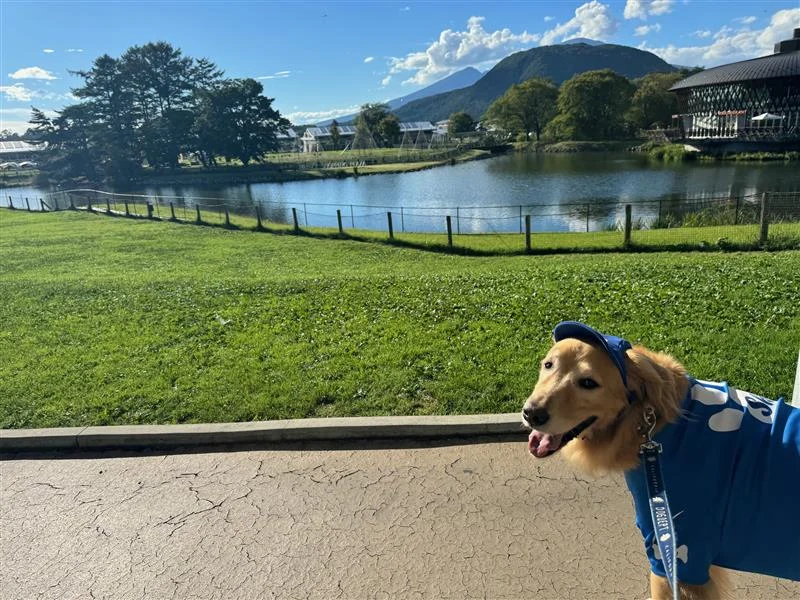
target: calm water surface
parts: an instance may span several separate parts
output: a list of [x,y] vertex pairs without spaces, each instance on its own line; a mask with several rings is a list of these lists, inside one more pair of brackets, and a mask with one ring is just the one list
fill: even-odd
[[[654,162],[641,155],[626,153],[586,153],[582,154],[512,154],[491,159],[411,173],[364,176],[356,178],[224,186],[172,186],[148,187],[125,191],[159,197],[162,203],[175,196],[175,206],[191,208],[196,204],[209,208],[224,202],[235,212],[252,213],[254,203],[260,204],[265,218],[280,222],[291,222],[291,208],[295,206],[301,224],[336,227],[336,209],[341,210],[345,228],[386,229],[386,212],[391,210],[396,231],[443,231],[446,215],[452,215],[453,229],[462,233],[520,231],[523,216],[530,214],[534,231],[598,230],[623,219],[625,203],[634,204],[634,218],[652,218],[683,200],[701,201],[725,197],[757,196],[766,191],[800,192],[800,165],[796,162],[752,163],[691,163],[667,164]],[[7,204],[7,195],[39,197],[45,190],[20,188],[3,192],[2,204]]]

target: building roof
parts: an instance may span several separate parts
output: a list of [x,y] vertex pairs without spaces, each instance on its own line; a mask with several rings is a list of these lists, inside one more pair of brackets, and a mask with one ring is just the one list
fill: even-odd
[[275,135],[277,139],[294,139],[298,137],[296,131],[292,128],[288,128],[284,133],[279,132]]
[[795,77],[800,76],[800,51],[770,55],[755,59],[733,63],[705,70],[690,76],[673,85],[670,89],[674,91],[697,87],[723,84],[746,81],[786,77]]
[[[434,125],[427,121],[422,122],[404,122],[399,124],[400,132],[429,131],[435,129]],[[305,138],[312,138],[316,138],[330,136],[331,126],[325,127],[311,127],[306,130]],[[350,136],[356,134],[356,127],[349,125],[337,125],[340,136]]]
[[35,144],[23,141],[0,141],[0,154],[9,154],[32,151],[33,152],[44,150],[47,144]]
[[400,128],[401,132],[410,131],[421,131],[432,130],[436,128],[431,122],[427,121],[423,121],[421,122],[408,122],[400,123]]

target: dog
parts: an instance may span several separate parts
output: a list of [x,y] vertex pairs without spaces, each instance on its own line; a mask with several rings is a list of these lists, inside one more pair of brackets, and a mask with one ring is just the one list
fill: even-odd
[[553,333],[554,344],[541,362],[539,378],[522,411],[523,424],[530,428],[528,451],[539,459],[561,453],[573,466],[593,474],[621,472],[634,499],[636,519],[651,566],[650,587],[653,600],[673,598],[655,538],[644,472],[640,467],[640,446],[651,437],[661,445],[660,463],[675,530],[678,588],[683,599],[707,599],[724,597],[729,593],[726,569],[747,571],[800,581],[800,409],[742,391],[723,383],[693,379],[674,358],[599,332],[583,323],[567,321],[558,324]]

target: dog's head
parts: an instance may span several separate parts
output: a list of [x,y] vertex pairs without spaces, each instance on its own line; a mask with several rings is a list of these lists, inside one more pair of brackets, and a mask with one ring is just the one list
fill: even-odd
[[628,404],[628,392],[624,384],[619,370],[605,349],[596,344],[572,338],[567,338],[555,343],[541,362],[538,382],[523,407],[523,422],[533,429],[529,438],[529,449],[534,456],[541,458],[555,453],[574,439],[591,437],[593,430],[603,429],[611,425]]
[[[648,405],[652,407],[659,425],[676,419],[680,400],[686,390],[685,369],[670,357],[639,347],[633,348],[626,340],[613,336],[604,335],[581,323],[563,321],[554,330],[554,344],[541,362],[538,380],[522,411],[523,423],[532,429],[528,444],[530,452],[538,458],[550,456],[574,441],[572,450],[598,455],[596,462],[610,464],[612,458],[599,456],[602,448],[616,456],[613,440],[620,444],[619,427],[623,420],[635,430],[625,432],[635,444],[640,415],[627,408]],[[634,445],[632,449],[634,458],[638,448]]]

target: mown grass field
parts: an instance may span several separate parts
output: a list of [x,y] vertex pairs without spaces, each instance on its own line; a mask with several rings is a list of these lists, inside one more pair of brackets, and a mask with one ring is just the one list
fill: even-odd
[[740,387],[771,396],[790,395],[800,338],[800,252],[599,254],[536,256],[463,256],[370,242],[262,233],[108,217],[80,212],[35,214],[0,210],[0,427],[31,427],[137,423],[209,422],[297,417],[391,414],[444,414],[518,411],[530,388],[554,323],[573,318],[674,354],[699,378],[727,380]]

